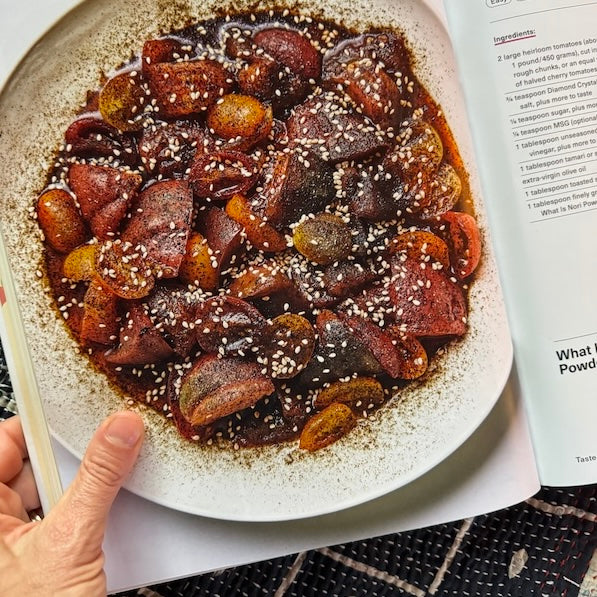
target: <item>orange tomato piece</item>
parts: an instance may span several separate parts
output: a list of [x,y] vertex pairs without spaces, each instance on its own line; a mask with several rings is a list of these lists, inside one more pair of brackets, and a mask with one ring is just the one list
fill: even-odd
[[252,211],[250,206],[245,196],[239,193],[237,193],[230,198],[226,205],[225,210],[227,214],[244,228],[247,237],[251,244],[259,250],[266,252],[277,252],[282,251],[287,248],[285,236]]
[[445,238],[449,248],[452,268],[457,278],[462,280],[471,275],[477,267],[481,258],[482,248],[481,235],[475,219],[472,215],[462,212],[449,211],[441,216],[439,232]]
[[94,342],[106,345],[111,345],[117,343],[119,331],[119,324],[117,304],[118,300],[117,296],[106,287],[96,275],[90,283],[83,300],[84,310],[81,325],[80,336],[81,340]]
[[61,253],[68,253],[86,241],[88,237],[86,226],[73,197],[66,191],[62,189],[52,189],[43,193],[39,198],[37,204],[37,217],[46,240],[55,250]]
[[68,254],[63,263],[63,272],[65,277],[74,282],[89,281],[96,274],[95,265],[96,254],[98,247],[95,243],[90,245],[83,245],[76,248]]
[[430,258],[441,264],[444,268],[448,269],[450,265],[449,250],[445,242],[439,237],[431,232],[419,230],[407,231],[400,234],[391,241],[389,248],[391,254],[402,253],[409,257],[423,261],[427,261]]
[[101,90],[99,96],[99,110],[102,117],[107,123],[122,131],[135,131],[142,127],[140,116],[144,110],[145,92],[141,85],[141,80],[136,71],[120,73],[109,79]]
[[147,296],[155,285],[155,278],[147,258],[147,251],[143,245],[135,246],[128,242],[124,242],[118,239],[114,241],[106,241],[97,249],[95,264],[95,268],[99,277],[104,285],[118,296],[125,299],[138,299]]
[[315,408],[322,409],[333,403],[340,403],[348,405],[359,412],[369,410],[382,403],[384,399],[384,392],[381,383],[375,379],[370,377],[358,377],[345,381],[337,381],[322,389],[317,395],[314,402]]
[[312,452],[321,449],[335,442],[348,433],[356,424],[356,417],[352,411],[347,405],[339,403],[333,403],[309,419],[302,431],[299,442],[299,448]]
[[256,98],[249,95],[237,94],[228,94],[219,99],[208,111],[207,124],[216,134],[225,139],[239,139],[238,149],[246,150],[266,137],[271,130],[273,122],[273,115],[272,108],[263,104]]
[[186,251],[181,263],[178,274],[181,280],[188,284],[194,284],[205,290],[212,290],[216,288],[218,283],[218,273],[217,264],[214,268],[213,255],[213,251],[209,246],[206,239],[199,232],[192,232],[189,237],[186,247]]

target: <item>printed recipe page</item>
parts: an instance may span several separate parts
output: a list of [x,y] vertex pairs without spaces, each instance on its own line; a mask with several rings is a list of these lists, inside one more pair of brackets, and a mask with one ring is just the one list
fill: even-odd
[[516,361],[529,411],[541,480],[546,485],[574,485],[597,481],[597,435],[594,428],[597,410],[597,2],[550,0],[446,0],[446,7],[460,67],[499,264],[514,337]]

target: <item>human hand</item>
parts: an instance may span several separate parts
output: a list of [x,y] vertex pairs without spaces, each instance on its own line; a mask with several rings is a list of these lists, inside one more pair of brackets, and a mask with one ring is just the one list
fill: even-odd
[[102,596],[106,594],[106,582],[103,566],[102,543],[109,511],[118,491],[131,470],[138,456],[144,435],[143,422],[136,413],[120,411],[103,422],[91,440],[76,477],[59,502],[40,522],[30,522],[27,512],[40,505],[27,457],[24,439],[18,418],[14,417],[0,424],[0,594],[6,597],[49,596]]

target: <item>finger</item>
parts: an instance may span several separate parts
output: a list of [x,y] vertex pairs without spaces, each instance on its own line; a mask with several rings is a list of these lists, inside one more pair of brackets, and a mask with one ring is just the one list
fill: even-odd
[[21,471],[24,459],[27,455],[23,436],[18,417],[14,417],[0,423],[0,483],[6,483],[15,477]]
[[24,530],[28,531],[30,527],[28,526],[36,523],[30,523],[26,524],[22,519],[3,514],[0,514],[0,544],[3,540],[8,544],[17,539],[22,535],[21,531],[22,527],[28,527]]
[[45,526],[52,525],[57,531],[60,527],[63,532],[67,529],[81,542],[95,548],[101,546],[109,510],[120,488],[130,472],[138,456],[144,435],[143,423],[139,415],[132,412],[120,412],[109,417],[96,432],[90,442],[76,477],[61,500],[49,513],[43,522]]
[[3,429],[18,447],[21,452],[22,459],[27,458],[27,449],[20,418],[19,416],[13,416],[5,420],[0,423],[0,429]]
[[0,513],[17,518],[28,523],[29,518],[23,504],[20,495],[5,484],[0,484]]
[[19,494],[27,513],[40,507],[40,501],[35,480],[33,474],[30,461],[26,460],[20,473],[7,484],[12,490]]

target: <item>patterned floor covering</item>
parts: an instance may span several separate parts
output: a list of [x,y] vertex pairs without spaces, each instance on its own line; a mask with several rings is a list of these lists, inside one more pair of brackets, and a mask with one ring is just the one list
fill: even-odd
[[[230,569],[119,594],[119,597],[251,597],[255,596],[290,597],[388,597],[392,596],[437,597],[597,597],[597,485],[576,488],[543,488],[536,496],[505,510],[452,523],[309,551],[268,561]],[[3,354],[0,347],[0,419],[10,416],[16,411]]]

